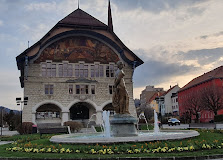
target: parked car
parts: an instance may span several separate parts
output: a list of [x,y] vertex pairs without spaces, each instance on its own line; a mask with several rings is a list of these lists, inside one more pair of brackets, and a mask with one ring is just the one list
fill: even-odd
[[180,121],[179,120],[175,118],[172,118],[168,120],[168,124],[169,126],[172,125],[173,126],[174,125],[178,125],[176,124],[180,125]]

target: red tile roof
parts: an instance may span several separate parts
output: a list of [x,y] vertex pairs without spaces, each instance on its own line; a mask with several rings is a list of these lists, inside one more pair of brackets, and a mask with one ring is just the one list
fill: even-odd
[[203,74],[203,75],[200,76],[195,78],[187,84],[182,88],[178,91],[180,92],[187,89],[199,84],[213,79],[220,78],[222,79],[223,77],[223,66],[221,66],[217,68],[208,72]]

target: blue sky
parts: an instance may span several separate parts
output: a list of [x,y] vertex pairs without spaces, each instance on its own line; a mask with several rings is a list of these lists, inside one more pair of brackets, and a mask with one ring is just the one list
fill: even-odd
[[[155,85],[155,87],[162,87],[167,90],[171,86],[178,84],[181,88],[192,79],[221,65],[223,61],[223,23],[222,19],[223,11],[223,0],[217,0],[214,1],[210,0],[111,0],[114,31],[124,44],[143,60],[145,63],[136,69],[134,75],[134,97],[139,98],[140,92],[144,89],[146,85]],[[77,8],[77,0],[16,0],[0,0],[0,83],[0,106],[3,106],[15,109],[19,109],[15,103],[15,98],[23,95],[23,89],[20,88],[19,77],[19,72],[17,69],[15,57],[24,51],[28,45],[28,40],[31,46],[45,35],[57,22],[66,16]],[[80,0],[80,8],[106,24],[107,24],[107,10],[108,0]]]

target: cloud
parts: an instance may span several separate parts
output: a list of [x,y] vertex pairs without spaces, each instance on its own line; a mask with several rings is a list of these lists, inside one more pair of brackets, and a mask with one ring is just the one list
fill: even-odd
[[187,52],[179,52],[175,55],[176,57],[174,58],[185,61],[190,60],[197,60],[197,61],[201,66],[205,65],[209,65],[211,63],[220,61],[220,59],[222,56],[223,52],[223,48],[216,48],[212,49],[207,49],[195,50],[191,50]]
[[18,109],[16,106],[16,100],[15,102],[16,97],[21,97],[22,95],[22,91],[24,91],[20,88],[19,79],[19,71],[16,71],[16,69],[6,69],[1,68],[0,71],[1,75],[0,84],[1,91],[0,89],[0,105],[3,106],[14,109]]
[[203,39],[211,38],[218,37],[223,35],[223,31],[220,31],[220,32],[208,35],[203,35],[198,38]]
[[0,26],[2,26],[3,25],[3,21],[0,20]]
[[197,69],[197,68],[191,65],[190,66],[186,65],[181,65],[177,63],[167,63],[159,61],[153,60],[152,59],[144,62],[145,63],[137,68],[136,69],[134,73],[134,80],[135,86],[133,87],[140,87],[148,85],[157,85],[168,81],[173,77],[175,77],[185,75],[189,73],[190,72],[192,72]]
[[39,3],[35,2],[37,3],[31,3],[27,4],[24,8],[29,11],[44,11],[42,10],[46,11],[51,12],[51,11],[56,9],[57,8],[56,6],[56,2],[45,2]]
[[[186,6],[191,7],[191,6],[206,2],[206,0],[188,0],[184,1],[174,0],[137,0],[113,0],[112,2],[117,5],[118,8],[122,11],[126,11],[131,10],[131,11],[137,8],[141,8],[143,10],[147,12],[151,12],[155,14],[157,14],[163,11],[166,11],[176,9],[180,7],[184,7]],[[192,8],[189,11],[193,12],[194,14],[203,12],[204,11],[198,8]],[[129,5],[126,5],[127,4]]]

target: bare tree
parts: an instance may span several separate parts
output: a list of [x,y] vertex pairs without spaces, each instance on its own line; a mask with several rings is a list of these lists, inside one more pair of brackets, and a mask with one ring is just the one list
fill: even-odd
[[200,114],[199,116],[199,112],[201,112],[203,108],[202,109],[201,100],[201,95],[198,93],[193,92],[193,93],[189,95],[189,98],[188,96],[185,106],[186,104],[185,110],[186,108],[186,112],[192,114],[190,115],[195,115],[196,119],[195,119],[197,123],[199,119]]
[[203,109],[211,111],[216,115],[219,110],[223,109],[223,88],[215,86],[211,86],[204,88],[201,92],[201,104],[203,108]]
[[147,120],[149,120],[154,116],[154,112],[151,106],[149,105],[148,104],[144,111],[144,114]]

